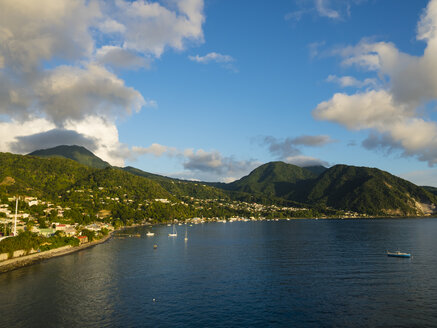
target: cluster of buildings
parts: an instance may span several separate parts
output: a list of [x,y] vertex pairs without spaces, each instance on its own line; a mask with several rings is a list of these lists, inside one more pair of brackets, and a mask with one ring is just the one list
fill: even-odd
[[[107,223],[101,222],[97,222],[84,226],[80,226],[76,223],[51,222],[49,227],[41,227],[35,217],[26,211],[13,209],[9,204],[0,204],[0,227],[4,227],[0,231],[0,238],[6,236],[8,230],[12,229],[11,234],[17,233],[21,230],[26,230],[30,227],[31,231],[38,234],[46,237],[50,237],[59,231],[64,235],[70,237],[75,236],[79,238],[80,232],[83,228],[92,231],[99,232],[103,229],[106,229],[110,231],[114,230],[113,226]],[[60,206],[55,206],[50,203],[41,201],[35,197],[26,197],[20,198],[20,202],[24,201],[29,208],[36,205],[44,205],[46,208],[42,211],[46,214],[48,214],[54,210],[56,210],[58,219],[62,219],[64,211],[71,209],[69,207],[63,208]],[[15,198],[8,198],[9,203],[15,201]],[[6,227],[11,227],[11,229],[6,229]]]

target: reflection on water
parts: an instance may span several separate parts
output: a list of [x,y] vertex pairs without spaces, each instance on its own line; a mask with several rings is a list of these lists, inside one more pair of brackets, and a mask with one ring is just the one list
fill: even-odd
[[[188,241],[184,241],[185,226],[178,226],[178,238],[168,238],[171,227],[154,227],[155,237],[146,237],[147,228],[135,228],[142,238],[113,239],[108,242],[80,252],[0,275],[0,325],[7,327],[70,327],[74,326],[97,327],[132,327],[163,326],[190,327],[194,325],[214,327],[233,326],[356,326],[437,326],[437,238],[437,219],[410,219],[405,220],[301,220],[277,222],[213,223],[188,227]],[[413,255],[412,259],[388,258],[385,254],[386,249],[410,251]]]

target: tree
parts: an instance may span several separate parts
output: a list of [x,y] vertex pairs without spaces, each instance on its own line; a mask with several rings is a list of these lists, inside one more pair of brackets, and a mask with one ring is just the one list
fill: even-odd
[[95,231],[90,230],[86,229],[83,229],[81,233],[83,236],[87,236],[89,242],[90,242],[95,239],[96,233],[95,235]]
[[39,227],[45,229],[43,228],[47,228],[46,221],[45,223],[45,218],[40,217],[39,219],[38,217],[38,221]]

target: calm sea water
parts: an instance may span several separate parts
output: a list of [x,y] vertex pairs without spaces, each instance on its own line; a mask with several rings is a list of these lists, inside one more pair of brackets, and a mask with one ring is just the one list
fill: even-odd
[[[154,227],[155,237],[146,237],[147,228],[136,228],[136,232],[143,234],[141,238],[112,239],[104,244],[73,254],[0,275],[0,327],[266,327],[437,327],[437,219],[379,220],[300,220],[276,222],[216,223],[188,226],[188,241],[184,242],[185,226],[177,226],[179,235],[176,239],[168,237],[171,228],[166,226]],[[385,255],[386,249],[408,251],[413,254],[413,259],[391,258]]]

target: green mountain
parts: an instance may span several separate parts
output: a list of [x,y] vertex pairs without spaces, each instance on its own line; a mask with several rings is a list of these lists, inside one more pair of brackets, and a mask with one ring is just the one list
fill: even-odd
[[310,171],[316,175],[318,176],[326,171],[329,168],[327,168],[323,166],[319,165],[320,166],[310,166],[302,167],[305,169]]
[[[174,195],[176,197],[192,197],[205,199],[210,198],[221,198],[226,199],[230,197],[222,190],[199,182],[193,182],[170,178],[159,175],[146,172],[129,166],[124,168],[115,168],[132,174],[141,177],[154,181],[157,183],[170,194]],[[53,148],[35,151],[29,154],[29,156],[36,156],[44,158],[49,158],[60,157],[70,159],[87,166],[100,169],[110,167],[110,164],[102,160],[84,147],[78,146],[69,146],[61,145]]]
[[387,172],[374,168],[349,166],[345,165],[336,165],[327,170],[313,182],[305,185],[299,193],[293,195],[296,200],[304,200],[310,203],[333,207],[339,209],[350,210],[373,215],[419,215],[430,214],[435,211],[435,206],[437,202],[436,196],[426,190]]
[[435,195],[437,195],[437,189],[436,187],[428,186],[422,186],[422,188],[426,190]]
[[105,168],[111,166],[110,164],[104,161],[85,148],[80,146],[72,145],[74,146],[61,145],[56,147],[47,149],[37,150],[27,155],[34,156],[46,158],[55,157],[61,157],[73,160],[79,163],[90,167],[99,168]]
[[102,188],[107,190],[112,195],[126,194],[128,197],[149,199],[160,198],[172,198],[172,196],[157,183],[149,179],[135,176],[127,172],[111,167],[107,167],[104,169],[96,169],[61,157],[45,158],[18,155],[6,153],[0,153],[0,182],[0,192],[12,195],[16,193],[31,196],[43,197],[52,199],[64,196],[70,189],[77,189],[81,190]]
[[400,216],[427,215],[436,212],[437,198],[432,192],[431,188],[425,189],[405,180],[375,168],[358,167],[343,165],[337,165],[330,168],[319,167],[301,168],[293,165],[280,162],[270,162],[259,167],[243,178],[227,185],[217,184],[216,186],[223,189],[241,191],[258,195],[262,194],[271,197],[277,197],[291,201],[319,206],[375,215],[396,215]]
[[[306,206],[320,208],[329,208],[375,215],[392,215],[403,216],[428,215],[436,212],[437,198],[435,194],[437,189],[432,187],[419,187],[407,181],[375,168],[336,165],[328,169],[322,166],[316,166],[304,168],[281,162],[273,162],[262,165],[243,178],[228,184],[196,182],[175,179],[150,173],[131,167],[120,168],[112,167],[84,148],[76,146],[61,146],[50,149],[37,151],[25,156],[0,154],[0,192],[6,189],[8,194],[26,190],[37,194],[64,195],[69,188],[84,188],[95,189],[100,187],[110,190],[112,195],[123,195],[135,199],[145,199],[163,198],[179,200],[194,199],[238,201],[295,206]],[[44,161],[33,156],[50,158]],[[61,158],[73,159],[75,162]]]
[[261,193],[268,196],[279,197],[283,197],[289,193],[295,186],[298,182],[315,179],[318,175],[304,168],[278,161],[279,162],[272,162],[262,165],[254,170],[248,175],[223,187],[226,189],[236,191],[240,191],[254,194]]
[[[59,208],[63,213],[62,220],[83,224],[87,224],[96,220],[98,214],[100,219],[117,225],[150,220],[160,221],[164,220],[199,217],[265,216],[279,215],[280,209],[271,207],[264,207],[255,211],[249,204],[228,199],[231,192],[221,190],[201,183],[182,181],[151,174],[132,168],[122,169],[114,167],[99,169],[83,165],[72,160],[57,156],[49,158],[0,153],[0,201],[4,204],[14,205],[7,199],[13,196],[25,197],[36,197],[43,202],[29,208],[25,202],[20,202],[20,210],[25,210],[39,220],[51,222],[57,218]],[[285,209],[284,216],[297,215]],[[311,215],[310,211],[303,210],[299,215]],[[54,211],[47,212],[48,206]],[[134,175],[127,171],[136,171]],[[289,203],[283,200],[284,205]]]
[[187,196],[202,199],[227,199],[229,198],[228,194],[224,191],[220,189],[214,187],[201,182],[188,181],[171,178],[155,174],[149,173],[133,167],[128,166],[128,167],[123,168],[123,170],[130,173],[141,177],[145,177],[158,183],[166,190],[173,195],[181,198]]

